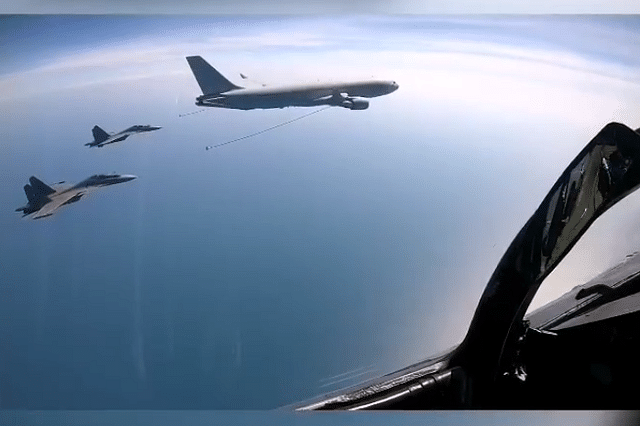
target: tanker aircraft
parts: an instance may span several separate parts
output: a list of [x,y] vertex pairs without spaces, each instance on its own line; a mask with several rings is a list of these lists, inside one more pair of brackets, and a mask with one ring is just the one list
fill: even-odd
[[245,88],[234,84],[228,80],[200,56],[188,56],[187,60],[203,94],[196,98],[196,106],[214,107],[245,110],[281,108],[294,106],[305,107],[311,107],[323,105],[338,106],[354,110],[363,110],[368,108],[370,102],[364,98],[371,98],[388,94],[398,89],[398,84],[394,81],[375,80],[341,83],[318,83],[303,85],[292,85],[276,87]]

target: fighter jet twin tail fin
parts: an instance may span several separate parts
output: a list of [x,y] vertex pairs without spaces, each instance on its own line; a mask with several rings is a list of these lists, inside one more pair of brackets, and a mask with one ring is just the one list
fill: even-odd
[[29,180],[30,184],[25,185],[24,188],[25,193],[29,202],[33,202],[36,201],[42,197],[46,197],[48,195],[56,192],[54,189],[44,183],[40,180],[33,176]]
[[85,144],[86,145],[92,145],[101,143],[107,140],[110,136],[110,135],[101,128],[97,125],[93,127],[92,131],[94,138],[94,142]]

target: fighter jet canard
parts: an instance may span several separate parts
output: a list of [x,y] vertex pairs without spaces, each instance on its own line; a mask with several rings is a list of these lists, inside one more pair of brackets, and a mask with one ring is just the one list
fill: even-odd
[[24,189],[28,202],[25,206],[17,208],[16,211],[23,211],[23,217],[28,215],[33,214],[32,219],[38,219],[50,216],[63,206],[77,201],[83,196],[89,192],[97,188],[129,181],[138,178],[134,175],[104,174],[95,174],[73,186],[62,186],[63,181],[51,187],[40,180],[33,176],[29,178],[29,184],[25,185]]
[[85,146],[94,147],[94,146],[99,147],[109,144],[122,141],[134,134],[152,131],[160,129],[162,128],[158,126],[142,125],[134,125],[118,133],[112,134],[107,133],[97,125],[93,127],[92,132],[94,137],[94,141],[85,144]]
[[368,108],[370,102],[364,98],[371,98],[388,94],[398,89],[398,84],[394,81],[375,80],[343,83],[321,83],[275,87],[246,88],[233,84],[208,63],[201,56],[188,56],[187,60],[203,94],[196,98],[196,106],[227,108],[243,110],[281,108],[294,106],[305,107],[311,107],[323,105],[338,106],[354,110],[362,110]]

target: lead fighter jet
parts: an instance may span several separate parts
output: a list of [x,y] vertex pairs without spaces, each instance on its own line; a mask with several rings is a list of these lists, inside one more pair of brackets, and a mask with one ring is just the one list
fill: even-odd
[[600,215],[640,186],[640,129],[635,131],[619,123],[609,123],[572,161],[510,245],[491,277],[480,300],[466,336],[460,344],[448,352],[371,381],[288,407],[297,410],[343,410],[386,409],[392,410],[459,409],[639,409],[640,400],[640,252],[632,253],[618,265],[526,316],[525,312],[542,282],[562,260],[588,228]]
[[107,133],[103,129],[96,125],[92,130],[94,141],[85,144],[85,146],[93,147],[95,146],[100,147],[109,144],[122,141],[134,134],[139,133],[152,131],[160,129],[162,127],[146,125],[134,125],[118,133],[112,134]]
[[232,83],[216,70],[200,56],[191,56],[186,58],[201,89],[204,94],[196,98],[196,106],[216,107],[242,110],[280,108],[295,106],[310,107],[322,105],[339,106],[353,110],[362,110],[368,108],[369,102],[365,99],[389,94],[398,89],[398,84],[394,81],[386,81],[376,80],[342,83],[320,83],[304,85],[294,85],[275,87],[263,87],[252,89],[241,87]]
[[90,177],[73,186],[68,187],[58,186],[55,188],[47,185],[32,175],[29,179],[30,184],[24,185],[24,190],[28,200],[28,204],[15,210],[24,212],[23,217],[28,215],[33,214],[32,218],[37,219],[50,216],[59,208],[63,206],[77,201],[88,192],[96,188],[129,181],[137,177],[133,175],[103,174],[98,174]]

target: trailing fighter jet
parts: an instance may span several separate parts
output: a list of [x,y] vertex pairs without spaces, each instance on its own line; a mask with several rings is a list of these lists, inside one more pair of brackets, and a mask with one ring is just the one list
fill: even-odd
[[103,174],[98,174],[90,177],[75,185],[68,187],[59,186],[60,182],[55,189],[47,185],[32,175],[29,179],[30,184],[24,185],[24,190],[28,200],[28,204],[15,210],[24,212],[23,217],[33,213],[32,219],[37,219],[50,216],[60,207],[77,201],[89,191],[99,187],[106,186],[129,181],[137,177],[133,175]]
[[525,316],[528,307],[542,282],[563,259],[595,220],[615,204],[640,187],[640,129],[635,131],[619,123],[610,123],[581,151],[562,174],[532,216],[516,236],[497,266],[482,295],[464,340],[450,351],[365,383],[324,395],[289,407],[300,411],[313,410],[513,409],[637,409],[640,399],[640,367],[640,253],[629,254],[622,262],[583,285]]
[[238,86],[230,82],[200,56],[191,56],[186,58],[203,94],[196,98],[196,105],[200,106],[236,109],[242,110],[280,108],[295,106],[311,107],[322,105],[339,106],[353,110],[362,110],[368,108],[369,102],[363,98],[370,98],[388,94],[398,89],[398,84],[394,81],[383,81],[377,80],[343,83],[320,83],[304,85],[273,87],[263,87],[250,89]]
[[92,130],[94,138],[93,142],[86,143],[85,146],[94,147],[94,146],[101,147],[108,144],[123,141],[131,135],[138,133],[147,132],[161,129],[161,127],[146,125],[135,125],[130,127],[125,130],[115,134],[110,134],[104,131],[103,129],[96,125]]

